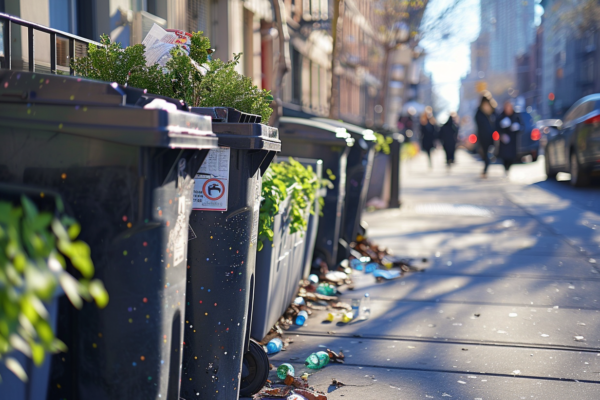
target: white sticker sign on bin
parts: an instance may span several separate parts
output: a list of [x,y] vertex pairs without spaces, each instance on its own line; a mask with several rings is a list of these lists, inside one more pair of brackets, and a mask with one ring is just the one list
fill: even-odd
[[230,148],[210,149],[206,158],[195,176],[195,181],[193,199],[193,210],[226,211],[228,206],[228,189],[230,157]]

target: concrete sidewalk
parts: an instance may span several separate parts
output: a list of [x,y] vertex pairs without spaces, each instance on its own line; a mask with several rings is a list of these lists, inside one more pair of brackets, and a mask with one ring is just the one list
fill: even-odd
[[[298,375],[307,370],[302,363],[310,353],[328,348],[345,351],[346,365],[332,364],[310,376],[309,382],[318,389],[329,393],[329,399],[502,399],[600,399],[600,277],[594,258],[600,254],[600,237],[595,227],[600,225],[600,191],[596,188],[576,190],[561,182],[543,182],[543,162],[514,166],[509,179],[504,179],[501,166],[493,166],[488,180],[480,180],[481,165],[469,155],[459,151],[456,164],[449,174],[444,167],[441,152],[436,153],[433,171],[429,171],[422,155],[403,164],[402,209],[367,213],[369,239],[390,248],[395,254],[429,258],[427,272],[409,274],[396,280],[378,284],[372,276],[360,273],[355,276],[356,290],[344,292],[340,300],[348,302],[368,292],[373,300],[370,320],[347,324],[322,322],[326,313],[315,313],[302,328],[294,327],[286,333],[295,340],[288,350],[271,357],[272,364],[293,363]],[[337,389],[330,385],[333,378],[349,385]]]

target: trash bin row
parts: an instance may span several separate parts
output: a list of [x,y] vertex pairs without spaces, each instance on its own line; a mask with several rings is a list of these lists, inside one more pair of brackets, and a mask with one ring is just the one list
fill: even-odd
[[[56,332],[70,350],[52,357],[47,373],[29,386],[47,387],[47,398],[99,399],[114,398],[149,399],[238,398],[241,387],[250,394],[262,388],[270,367],[264,349],[249,337],[261,340],[295,297],[299,281],[323,263],[331,267],[347,257],[348,245],[356,236],[372,166],[374,138],[365,129],[334,121],[287,117],[281,118],[279,130],[260,124],[260,118],[225,108],[189,108],[178,101],[145,93],[141,90],[77,78],[16,71],[0,71],[0,192],[17,184],[37,202],[52,190],[65,202],[66,212],[81,223],[81,239],[89,244],[98,279],[103,281],[111,300],[104,310],[87,303],[77,312],[62,295],[56,308]],[[273,244],[256,252],[262,177],[279,151],[282,157],[292,156],[330,182],[320,211],[318,198],[304,210],[308,223],[306,232],[289,232],[289,203],[283,202],[275,219]],[[16,399],[25,397],[2,389],[0,399]]]

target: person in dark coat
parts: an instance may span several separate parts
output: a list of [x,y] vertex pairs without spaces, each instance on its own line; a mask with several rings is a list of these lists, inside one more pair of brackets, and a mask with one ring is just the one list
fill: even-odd
[[454,112],[452,112],[449,117],[447,122],[441,127],[440,132],[440,141],[442,142],[444,150],[446,154],[447,168],[449,169],[454,162],[455,151],[458,137],[458,131],[457,114]]
[[431,152],[434,148],[434,142],[436,135],[436,126],[432,123],[433,119],[431,115],[426,111],[420,116],[421,149],[427,154],[429,163],[429,167],[431,170],[432,166]]
[[493,135],[495,123],[495,117],[494,108],[489,97],[483,96],[479,107],[476,113],[475,118],[477,129],[477,139],[481,156],[484,162],[484,168],[482,174],[482,178],[487,178],[487,171],[490,163],[489,152],[489,147],[493,145]]
[[519,117],[514,111],[512,103],[509,101],[504,102],[504,111],[500,114],[496,120],[496,129],[499,133],[500,138],[499,151],[498,155],[503,161],[506,174],[507,175],[512,164],[516,163],[517,155],[517,142],[519,133],[521,129],[521,122]]

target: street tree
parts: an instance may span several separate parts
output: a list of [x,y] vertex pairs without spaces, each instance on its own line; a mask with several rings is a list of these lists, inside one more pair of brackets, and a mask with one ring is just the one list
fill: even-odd
[[596,0],[560,0],[555,2],[552,6],[551,12],[560,11],[559,23],[555,28],[566,28],[571,31],[580,36],[588,32],[593,32],[597,30],[600,23],[600,3]]

